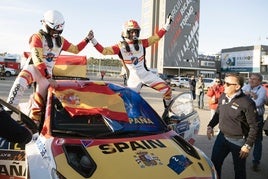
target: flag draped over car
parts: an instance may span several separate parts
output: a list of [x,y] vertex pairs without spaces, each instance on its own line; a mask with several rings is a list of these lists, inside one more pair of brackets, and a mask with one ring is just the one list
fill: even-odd
[[[113,120],[129,122],[128,116],[125,107],[124,102],[120,96],[120,94],[116,93],[107,86],[103,82],[91,82],[93,83],[88,83],[84,86],[79,86],[79,85],[71,87],[65,88],[67,87],[61,86],[57,87],[53,92],[56,96],[61,102],[63,106],[72,116],[79,115],[91,115],[100,114],[104,116]],[[101,83],[104,85],[99,84]]]

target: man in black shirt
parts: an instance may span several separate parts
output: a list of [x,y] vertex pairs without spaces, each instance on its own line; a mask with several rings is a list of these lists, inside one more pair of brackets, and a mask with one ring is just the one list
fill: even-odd
[[233,157],[234,168],[235,174],[235,179],[246,179],[246,158],[248,157],[250,150],[254,143],[258,129],[257,124],[257,114],[256,107],[254,101],[242,92],[241,88],[243,87],[244,81],[243,77],[235,74],[230,74],[226,76],[224,84],[224,94],[220,97],[218,105],[216,112],[209,123],[207,127],[207,135],[209,140],[213,135],[213,127],[219,124],[220,131],[216,139],[213,147],[211,159],[214,164],[220,178],[221,175],[221,170],[223,162],[227,155],[231,152]]

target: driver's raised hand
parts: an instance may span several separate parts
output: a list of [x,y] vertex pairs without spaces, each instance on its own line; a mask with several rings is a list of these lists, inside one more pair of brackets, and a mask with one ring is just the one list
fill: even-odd
[[90,41],[90,39],[91,41],[93,37],[94,39],[94,34],[93,30],[90,30],[86,38]]
[[166,22],[164,26],[162,27],[167,31],[168,31],[173,20],[173,16],[170,14],[169,14],[166,20]]

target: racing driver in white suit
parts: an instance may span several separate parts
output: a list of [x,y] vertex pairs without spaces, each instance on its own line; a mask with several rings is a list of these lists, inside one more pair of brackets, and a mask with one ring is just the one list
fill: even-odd
[[[159,41],[164,35],[168,30],[172,21],[172,16],[169,15],[166,23],[163,28],[162,28],[154,35],[146,39],[138,39],[141,30],[139,24],[134,20],[130,20],[125,23],[124,28],[122,34],[123,41],[110,47],[104,47],[93,37],[91,41],[94,46],[98,51],[104,55],[113,55],[117,54],[121,60],[124,68],[126,69],[128,76],[127,86],[139,93],[143,84],[144,84],[162,93],[163,93],[163,97],[164,107],[167,107],[171,100],[172,94],[171,88],[167,85],[165,81],[158,77],[158,76],[147,69],[145,59],[145,48],[146,48]],[[92,32],[92,36],[94,36],[93,31]]]
[[78,44],[74,45],[64,38],[61,34],[64,28],[64,24],[65,22],[62,14],[55,10],[50,10],[44,13],[44,18],[45,19],[41,20],[42,24],[42,28],[39,32],[32,35],[29,41],[30,49],[30,56],[27,60],[26,64],[21,71],[15,81],[12,87],[8,97],[7,102],[15,106],[19,103],[24,91],[34,82],[36,82],[36,91],[33,96],[33,102],[30,114],[30,116],[38,125],[41,119],[42,109],[44,108],[46,93],[47,95],[47,89],[49,85],[56,87],[57,85],[56,81],[52,79],[52,70],[56,61],[58,56],[60,55],[61,51],[65,51],[77,54],[86,46],[91,38],[88,36],[84,39]]

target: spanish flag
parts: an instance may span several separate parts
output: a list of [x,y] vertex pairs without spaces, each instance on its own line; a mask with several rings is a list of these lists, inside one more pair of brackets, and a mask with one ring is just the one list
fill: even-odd
[[87,68],[86,70],[87,65],[87,61],[86,56],[81,56],[65,55],[62,55],[58,56],[54,67],[53,70],[53,74],[54,76],[58,76],[77,77],[82,77],[86,78],[87,76]]
[[[57,57],[56,56],[56,61],[54,66],[53,69],[53,74],[54,76],[65,77],[79,77],[86,78],[87,76],[87,61],[86,56],[70,55],[61,55]],[[25,58],[29,58],[31,54],[29,53],[31,52],[24,52],[23,54]]]
[[83,86],[76,86],[68,87],[61,86],[57,87],[54,91],[55,96],[60,100],[63,106],[69,113],[69,114],[73,116],[78,115],[91,115],[100,114],[112,120],[122,121],[129,122],[123,99],[120,96],[120,94],[116,93],[112,90],[103,82],[92,82],[86,84]]

